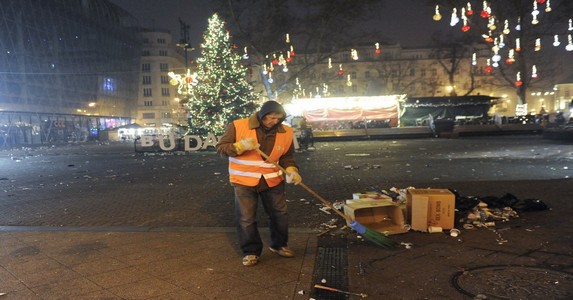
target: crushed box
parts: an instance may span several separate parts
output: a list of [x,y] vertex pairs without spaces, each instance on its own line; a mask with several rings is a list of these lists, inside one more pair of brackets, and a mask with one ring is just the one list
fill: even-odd
[[392,198],[386,195],[380,193],[374,192],[366,192],[364,193],[353,193],[353,199],[361,199],[366,198],[377,199],[392,200]]
[[440,227],[444,229],[450,229],[454,228],[455,210],[455,195],[450,191],[446,189],[408,189],[406,197],[407,220],[413,230],[422,231],[427,232],[429,226]]
[[384,201],[366,198],[361,199],[344,205],[344,213],[354,220],[368,228],[373,230],[387,234],[398,234],[408,232],[404,227],[404,216],[403,209],[390,201]]

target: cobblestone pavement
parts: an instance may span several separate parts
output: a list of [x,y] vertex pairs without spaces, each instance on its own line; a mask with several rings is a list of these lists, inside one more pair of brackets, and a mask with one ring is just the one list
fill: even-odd
[[[519,289],[517,298],[536,299],[543,293],[554,299],[565,299],[571,296],[572,248],[572,226],[570,214],[572,207],[573,146],[567,143],[546,140],[533,136],[480,137],[452,139],[407,139],[316,143],[316,150],[296,154],[304,182],[322,196],[330,201],[350,199],[353,192],[369,191],[373,185],[384,189],[409,186],[456,189],[461,195],[501,196],[509,192],[520,198],[542,199],[552,210],[525,213],[517,219],[492,229],[464,230],[458,239],[445,234],[429,234],[414,232],[392,236],[396,241],[414,244],[411,249],[384,250],[363,241],[348,231],[335,231],[320,238],[336,238],[340,235],[347,237],[348,259],[348,289],[360,293],[367,293],[372,299],[466,299],[482,292],[492,298],[507,299],[507,290]],[[192,153],[135,153],[133,144],[100,144],[0,151],[0,226],[36,226],[40,228],[97,228],[114,232],[123,228],[141,228],[145,231],[164,228],[218,228],[226,232],[233,226],[232,190],[228,183],[226,160],[209,151]],[[289,186],[287,191],[293,231],[325,230],[322,224],[338,218],[322,211],[320,203],[300,187]],[[554,283],[522,280],[519,274],[539,274],[540,269],[548,270]],[[515,285],[518,280],[529,283],[529,288]],[[481,281],[489,276],[495,279],[496,284]],[[507,242],[500,245],[497,241],[501,235]],[[262,217],[259,224],[265,227],[267,220]],[[0,253],[1,260],[11,253]]]

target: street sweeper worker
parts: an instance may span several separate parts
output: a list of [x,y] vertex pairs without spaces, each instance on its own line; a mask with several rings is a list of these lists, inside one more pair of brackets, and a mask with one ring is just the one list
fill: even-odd
[[[244,256],[241,263],[245,266],[253,266],[257,264],[263,250],[263,243],[257,225],[257,210],[259,198],[269,218],[270,236],[269,250],[283,257],[294,257],[295,253],[288,247],[288,216],[285,189],[285,182],[297,184],[302,181],[294,158],[293,135],[292,128],[281,124],[285,120],[286,114],[282,106],[276,101],[268,101],[263,104],[260,110],[248,118],[236,120],[229,124],[224,134],[216,146],[217,152],[228,157],[230,181],[234,189],[235,217],[240,248]],[[280,165],[288,173],[285,174],[271,162],[265,160],[258,150],[262,151],[272,160]]]

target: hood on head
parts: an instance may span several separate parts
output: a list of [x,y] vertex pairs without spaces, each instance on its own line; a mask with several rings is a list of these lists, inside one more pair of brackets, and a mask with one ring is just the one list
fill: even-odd
[[262,120],[264,116],[270,113],[279,113],[283,114],[283,118],[282,118],[280,123],[279,124],[283,122],[286,117],[286,113],[283,107],[280,103],[271,100],[264,103],[258,113],[258,116],[259,120]]

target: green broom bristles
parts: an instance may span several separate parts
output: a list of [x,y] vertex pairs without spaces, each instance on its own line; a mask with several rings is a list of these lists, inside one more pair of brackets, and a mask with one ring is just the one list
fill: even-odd
[[386,248],[392,248],[396,247],[397,243],[389,238],[388,236],[383,233],[373,230],[359,223],[355,220],[350,221],[350,227],[354,229],[355,231],[363,236],[365,240],[367,240],[379,246]]
[[371,230],[373,229],[366,228],[366,230],[362,235],[365,239],[377,245],[388,249],[393,248],[397,246],[397,243],[384,234],[377,231]]

